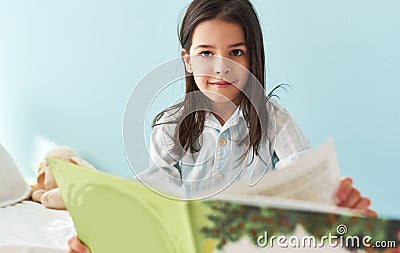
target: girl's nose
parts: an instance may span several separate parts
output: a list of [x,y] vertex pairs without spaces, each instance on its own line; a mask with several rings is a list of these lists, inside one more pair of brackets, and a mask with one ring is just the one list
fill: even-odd
[[216,57],[218,56],[214,57],[214,72],[217,74],[225,74],[230,73],[231,69],[227,61],[229,61],[228,60],[222,57]]

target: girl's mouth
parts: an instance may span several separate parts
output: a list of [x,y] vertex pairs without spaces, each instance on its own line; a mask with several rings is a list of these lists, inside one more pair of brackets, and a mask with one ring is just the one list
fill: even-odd
[[234,82],[223,81],[219,81],[217,82],[210,82],[210,84],[218,88],[224,88],[228,87],[234,83]]

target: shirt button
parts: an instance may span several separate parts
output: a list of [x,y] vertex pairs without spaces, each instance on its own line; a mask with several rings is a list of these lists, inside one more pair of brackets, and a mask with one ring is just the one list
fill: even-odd
[[219,141],[219,143],[221,146],[225,146],[227,144],[227,140],[225,138],[221,138]]
[[217,173],[215,177],[216,177],[217,180],[221,180],[223,178],[223,174],[221,173]]

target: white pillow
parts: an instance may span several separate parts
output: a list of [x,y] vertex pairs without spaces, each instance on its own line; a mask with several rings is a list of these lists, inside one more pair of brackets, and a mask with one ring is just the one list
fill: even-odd
[[28,198],[31,191],[31,187],[26,183],[21,175],[17,166],[13,159],[0,143],[0,208],[10,205],[14,204]]

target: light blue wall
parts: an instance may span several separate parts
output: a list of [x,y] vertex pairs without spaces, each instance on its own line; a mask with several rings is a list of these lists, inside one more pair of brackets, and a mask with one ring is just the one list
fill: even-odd
[[[166,1],[44,1],[0,0],[0,140],[14,156],[28,182],[34,179],[35,162],[50,144],[69,145],[102,170],[127,177],[133,175],[125,158],[122,140],[122,123],[124,108],[133,86],[152,68],[179,55],[176,27],[182,10],[188,1],[184,0]],[[338,1],[292,0],[270,1],[254,0],[263,25],[268,62],[268,86],[272,87],[282,82],[291,84],[292,88],[288,94],[281,92],[281,103],[286,106],[315,146],[332,136],[335,140],[342,175],[351,176],[362,193],[372,199],[374,208],[383,215],[400,217],[397,204],[400,192],[398,185],[400,174],[397,161],[400,139],[398,131],[400,121],[399,108],[400,79],[396,73],[400,66],[400,17],[397,12],[400,8],[400,2],[393,0],[371,1]],[[143,164],[148,159],[143,149]],[[181,89],[174,95],[179,97]]]

